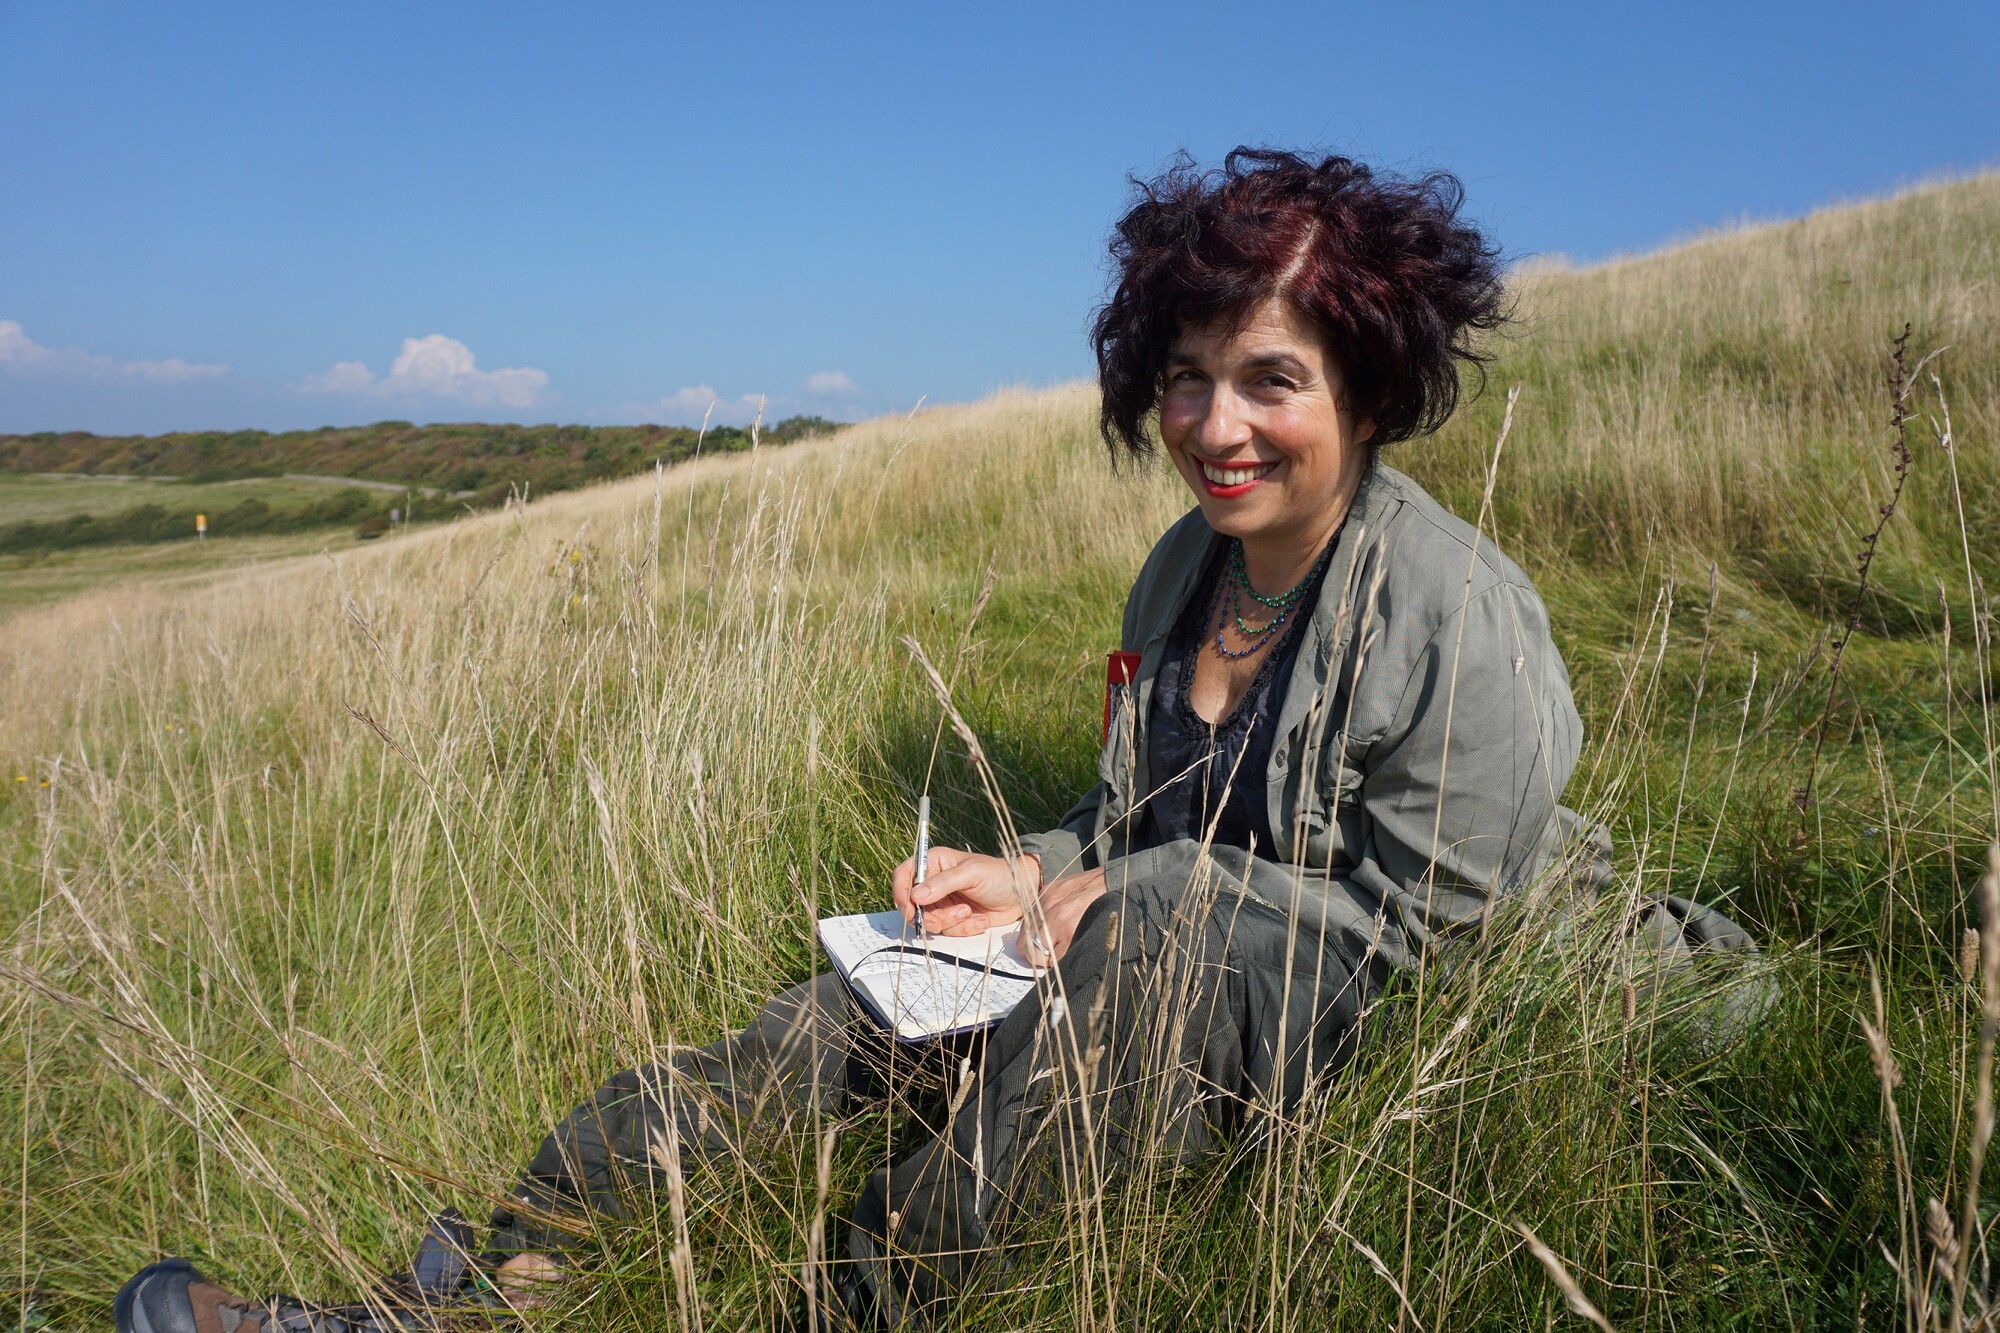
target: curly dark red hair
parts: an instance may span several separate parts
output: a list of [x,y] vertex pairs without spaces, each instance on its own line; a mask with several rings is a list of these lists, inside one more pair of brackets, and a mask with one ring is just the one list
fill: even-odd
[[1183,327],[1239,323],[1272,295],[1285,299],[1320,332],[1345,373],[1347,407],[1375,421],[1371,450],[1438,429],[1454,412],[1460,393],[1459,362],[1481,369],[1488,358],[1473,337],[1509,319],[1498,247],[1459,215],[1465,191],[1456,177],[1442,171],[1409,178],[1379,172],[1344,156],[1326,156],[1316,163],[1289,151],[1237,148],[1219,170],[1201,171],[1185,154],[1153,181],[1133,181],[1139,198],[1120,220],[1110,249],[1118,271],[1114,291],[1092,321],[1101,392],[1100,429],[1109,448],[1143,456],[1154,448],[1146,423],[1162,397],[1165,359]]

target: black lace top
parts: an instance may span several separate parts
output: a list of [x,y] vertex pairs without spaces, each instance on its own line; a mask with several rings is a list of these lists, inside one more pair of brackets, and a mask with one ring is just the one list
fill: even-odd
[[1278,716],[1302,641],[1300,627],[1312,618],[1330,560],[1320,560],[1279,641],[1265,650],[1259,670],[1229,715],[1213,725],[1201,718],[1191,703],[1190,692],[1200,653],[1211,650],[1219,604],[1228,605],[1227,543],[1212,559],[1170,635],[1155,683],[1148,718],[1148,767],[1141,846],[1157,846],[1180,838],[1201,839],[1215,820],[1214,844],[1265,849],[1272,847],[1265,787]]

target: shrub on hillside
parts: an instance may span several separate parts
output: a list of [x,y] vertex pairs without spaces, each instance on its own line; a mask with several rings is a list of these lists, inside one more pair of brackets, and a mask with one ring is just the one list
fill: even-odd
[[[455,492],[481,492],[496,504],[516,490],[539,496],[678,463],[702,454],[739,452],[751,446],[751,431],[739,426],[712,426],[705,431],[682,426],[644,425],[618,427],[453,423],[418,427],[402,420],[362,426],[269,434],[261,431],[189,432],[152,437],[101,437],[81,432],[0,435],[0,472],[53,472],[171,477],[203,483],[300,473],[349,477]],[[759,429],[760,444],[778,446],[830,432],[841,424],[815,415],[794,415]]]
[[[157,503],[146,503],[108,514],[76,514],[60,520],[18,522],[0,527],[0,553],[19,553],[118,544],[151,544],[195,538],[195,511],[170,511]],[[278,510],[261,498],[251,497],[226,510],[209,513],[208,535],[219,537],[297,532],[342,525],[386,514],[386,508],[372,493],[357,487],[346,487],[299,509]]]

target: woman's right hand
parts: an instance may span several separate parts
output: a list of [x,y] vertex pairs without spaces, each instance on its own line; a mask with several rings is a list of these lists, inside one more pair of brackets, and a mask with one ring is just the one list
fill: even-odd
[[923,908],[923,924],[928,933],[951,936],[968,936],[1021,919],[1025,902],[1033,901],[1041,887],[1040,858],[1025,854],[1016,861],[944,847],[932,847],[929,852],[926,882],[916,886],[914,857],[897,866],[892,878],[894,902],[906,921],[914,921],[916,908]]

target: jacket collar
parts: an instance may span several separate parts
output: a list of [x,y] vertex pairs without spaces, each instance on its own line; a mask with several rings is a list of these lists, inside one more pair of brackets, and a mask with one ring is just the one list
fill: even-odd
[[[1364,475],[1341,531],[1339,546],[1311,618],[1301,629],[1307,634],[1282,701],[1271,760],[1268,819],[1277,845],[1269,850],[1280,861],[1292,855],[1292,826],[1286,810],[1302,784],[1277,779],[1297,763],[1316,758],[1316,750],[1302,733],[1317,711],[1329,706],[1334,692],[1326,688],[1338,663],[1346,659],[1356,623],[1368,618],[1369,589],[1362,584],[1379,561],[1363,561],[1362,552],[1379,546],[1409,484],[1401,474],[1377,464]],[[1135,763],[1139,772],[1145,772],[1145,721],[1165,640],[1224,538],[1209,527],[1197,507],[1174,525],[1163,542],[1159,595],[1146,597],[1142,618],[1135,622],[1142,661],[1134,683],[1134,740],[1139,749]],[[1122,816],[1122,807],[1106,805],[1100,815]],[[1100,775],[1115,782],[1116,775],[1102,767],[1106,760],[1100,757]]]
[[1364,559],[1364,553],[1380,544],[1389,519],[1400,506],[1405,478],[1394,470],[1376,463],[1363,477],[1341,531],[1338,550],[1319,596],[1312,619],[1304,629],[1307,636],[1281,706],[1276,733],[1280,749],[1289,748],[1292,737],[1317,708],[1328,705],[1335,691],[1328,687],[1336,664],[1347,661],[1357,623],[1366,619],[1370,590],[1364,584],[1368,571],[1380,562]]
[[[1313,674],[1323,681],[1328,663],[1345,654],[1355,616],[1351,613],[1367,590],[1353,587],[1362,549],[1375,543],[1387,518],[1400,503],[1403,476],[1395,470],[1376,463],[1363,476],[1343,525],[1338,548],[1311,621],[1304,628],[1308,638],[1302,646],[1301,661],[1312,665]],[[1176,528],[1187,529],[1179,558],[1168,564],[1175,582],[1171,595],[1150,599],[1151,617],[1141,627],[1137,645],[1142,650],[1165,637],[1179,618],[1210,559],[1225,539],[1208,526],[1197,506]]]

